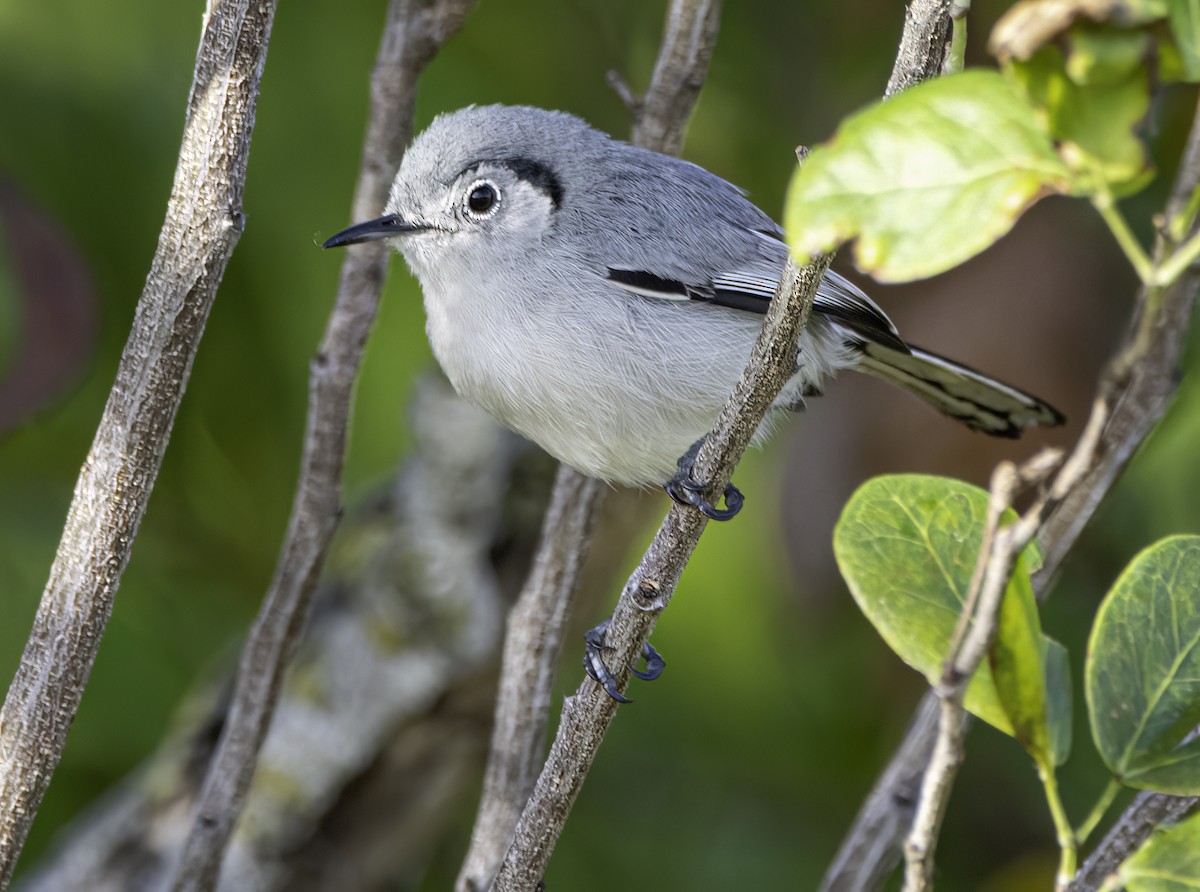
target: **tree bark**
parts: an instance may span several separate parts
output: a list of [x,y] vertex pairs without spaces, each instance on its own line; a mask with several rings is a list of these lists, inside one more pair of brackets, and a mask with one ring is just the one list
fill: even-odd
[[88,677],[161,462],[218,285],[244,225],[241,204],[258,91],[276,5],[275,0],[213,0],[206,12],[174,181],[159,242],[107,404],[78,479],[61,540],[26,648],[0,714],[0,888],[6,887],[48,783],[58,763]]

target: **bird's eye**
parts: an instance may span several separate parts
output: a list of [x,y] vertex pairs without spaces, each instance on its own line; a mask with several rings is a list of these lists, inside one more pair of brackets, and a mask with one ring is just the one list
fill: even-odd
[[499,188],[489,181],[478,181],[472,185],[467,194],[465,206],[469,215],[478,219],[484,218],[493,213],[500,200]]

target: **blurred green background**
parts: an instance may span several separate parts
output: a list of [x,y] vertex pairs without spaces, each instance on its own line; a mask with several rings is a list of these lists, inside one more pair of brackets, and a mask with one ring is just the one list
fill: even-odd
[[[1096,373],[1123,328],[1135,285],[1109,237],[1087,208],[1061,200],[1038,206],[993,252],[931,283],[873,291],[909,337],[1042,394],[1074,419],[1072,427],[1016,443],[986,441],[871,381],[841,381],[737,472],[749,506],[735,524],[711,526],[655,639],[671,666],[616,722],[547,874],[550,889],[597,890],[646,885],[662,890],[814,887],[923,689],[861,619],[835,573],[829,541],[837,510],[858,482],[879,471],[933,471],[983,483],[997,458],[1028,456],[1039,442],[1070,443],[1086,411]],[[269,580],[291,501],[304,418],[307,369],[334,294],[340,259],[317,245],[346,224],[385,0],[282,3],[269,52],[245,195],[246,231],[228,268],[142,530],[78,718],[25,853],[31,863],[63,823],[150,752],[191,680],[232,653]],[[11,678],[47,575],[79,465],[89,446],[153,252],[173,172],[201,19],[202,3],[0,1],[0,376],[0,678]],[[826,139],[840,117],[881,94],[904,17],[897,0],[744,1],[728,4],[712,66],[683,153],[740,185],[777,217],[796,145]],[[500,100],[572,110],[618,136],[628,132],[628,114],[604,80],[613,68],[640,90],[654,61],[665,3],[640,0],[484,0],[426,74],[418,107],[418,128],[439,111]],[[1176,405],[1088,532],[1047,607],[1046,629],[1073,650],[1077,683],[1088,622],[1103,591],[1134,552],[1167,532],[1200,532],[1200,393],[1186,375]],[[1055,856],[1052,831],[1031,764],[1015,744],[986,728],[974,730],[941,847],[942,888],[1048,888]],[[414,375],[431,363],[418,288],[396,260],[358,390],[347,476],[349,501],[385,479],[405,453],[407,392]],[[1181,89],[1157,103],[1147,130],[1160,170],[1169,175],[1195,95]],[[1067,806],[1078,820],[1104,783],[1080,713],[1074,755],[1065,772]],[[981,46],[1002,3],[974,4],[970,57],[985,64]],[[439,853],[427,888],[445,888],[466,842],[459,837]],[[1164,177],[1129,209],[1143,223],[1162,200]],[[44,276],[32,283],[20,270],[35,234]],[[569,648],[562,692],[578,684],[578,652]]]

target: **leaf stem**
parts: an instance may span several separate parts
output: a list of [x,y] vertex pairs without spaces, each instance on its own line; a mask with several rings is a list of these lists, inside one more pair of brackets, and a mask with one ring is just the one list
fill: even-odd
[[1039,776],[1042,782],[1051,815],[1056,831],[1057,841],[1060,848],[1060,860],[1054,888],[1059,892],[1066,890],[1075,874],[1077,858],[1076,836],[1071,827],[1059,794],[1056,775],[1052,765],[1040,759],[1037,762]]
[[1119,245],[1126,255],[1142,283],[1150,286],[1154,280],[1155,271],[1150,259],[1146,252],[1132,232],[1123,216],[1117,208],[1112,194],[1106,191],[1098,191],[1091,199],[1093,205],[1109,227]]
[[1200,257],[1200,233],[1199,232],[1173,252],[1165,261],[1154,270],[1154,283],[1163,286],[1169,285],[1183,273],[1190,264]]
[[953,0],[950,12],[952,27],[952,36],[942,71],[943,75],[958,73],[964,70],[967,39],[966,17],[969,11],[971,0]]
[[1200,213],[1200,187],[1192,191],[1186,202],[1183,209],[1170,218],[1167,229],[1168,234],[1173,241],[1177,243],[1183,240],[1190,231],[1198,213]]
[[1122,788],[1120,783],[1114,779],[1110,779],[1109,783],[1087,816],[1074,833],[1076,845],[1082,845],[1096,828],[1103,817]]

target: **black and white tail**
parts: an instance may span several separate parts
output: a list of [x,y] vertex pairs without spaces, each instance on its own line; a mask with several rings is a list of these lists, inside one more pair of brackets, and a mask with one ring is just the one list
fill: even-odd
[[1038,398],[936,354],[914,347],[907,353],[879,343],[867,342],[862,345],[862,357],[856,369],[903,388],[920,397],[945,414],[961,421],[971,428],[995,436],[1016,438],[1025,427],[1060,425],[1065,419],[1059,411]]

